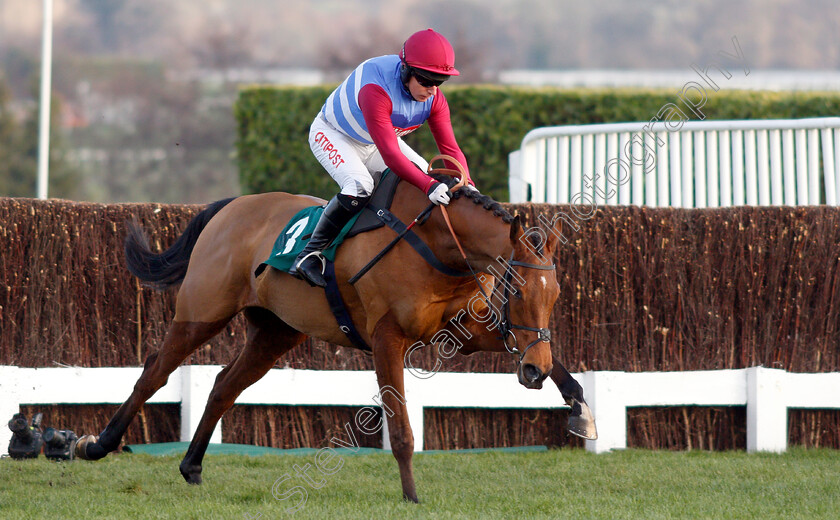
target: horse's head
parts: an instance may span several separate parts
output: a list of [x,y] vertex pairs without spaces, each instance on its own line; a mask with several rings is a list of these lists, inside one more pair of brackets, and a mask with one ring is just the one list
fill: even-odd
[[554,256],[557,240],[554,234],[537,228],[523,231],[517,216],[511,225],[510,238],[514,251],[508,263],[502,284],[501,315],[500,327],[507,349],[521,357],[517,372],[519,382],[528,388],[542,388],[542,382],[552,370],[551,335],[548,327],[555,303],[560,293],[555,273]]
[[[513,217],[497,202],[486,196],[463,188],[455,191],[453,199],[468,198],[472,203],[459,202],[452,205],[452,234],[464,237],[468,249],[459,251],[467,263],[494,276],[496,281],[490,303],[506,349],[520,357],[517,372],[520,383],[529,388],[541,388],[543,380],[551,373],[553,360],[550,345],[551,335],[548,327],[553,308],[560,292],[555,273],[554,256],[558,241],[555,232],[538,227],[523,231],[519,217]],[[451,245],[435,251],[449,262],[460,263],[456,249]],[[447,182],[452,189],[456,182],[436,176],[442,182]],[[509,224],[509,234],[498,232]],[[440,172],[451,174],[446,170],[432,170],[432,174]]]

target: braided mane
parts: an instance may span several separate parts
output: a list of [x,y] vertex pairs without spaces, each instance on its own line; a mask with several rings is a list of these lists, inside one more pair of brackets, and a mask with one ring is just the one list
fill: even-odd
[[[484,209],[492,212],[494,216],[500,217],[506,223],[511,223],[515,217],[502,207],[500,203],[488,196],[475,191],[468,190],[462,187],[452,194],[452,198],[457,200],[462,197],[465,197],[477,205],[481,205]],[[450,188],[456,184],[455,179],[446,175],[433,173],[431,176],[440,182],[447,184]]]

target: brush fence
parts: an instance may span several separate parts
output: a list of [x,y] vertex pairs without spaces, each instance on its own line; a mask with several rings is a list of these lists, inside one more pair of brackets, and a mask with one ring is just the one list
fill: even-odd
[[[586,442],[586,450],[599,453],[627,447],[627,409],[632,407],[699,406],[747,406],[747,451],[784,452],[787,447],[787,408],[840,409],[840,372],[808,374],[758,367],[744,369],[676,372],[639,372],[595,371],[572,375],[583,385],[586,399],[595,414],[599,439]],[[531,409],[561,408],[565,406],[557,389],[549,382],[540,390],[527,390],[510,374],[470,373],[425,373],[423,380],[406,368],[404,396],[414,434],[416,451],[423,451],[423,411],[424,407]],[[140,367],[104,368],[23,368],[0,365],[0,418],[11,418],[22,404],[120,404],[127,399],[142,371]],[[268,374],[240,395],[235,404],[305,406],[356,406],[382,408],[374,371],[332,371],[272,369]],[[183,365],[171,375],[167,384],[150,399],[148,403],[179,403],[181,407],[181,441],[189,441],[195,432],[216,377],[223,367],[212,365]],[[384,449],[390,449],[385,407],[382,414],[362,423],[366,431],[381,429]],[[6,427],[0,430],[0,448],[5,454],[12,434]],[[211,443],[222,443],[220,422],[211,439]],[[359,424],[347,424],[343,430],[359,429]],[[343,435],[345,443],[353,440]]]

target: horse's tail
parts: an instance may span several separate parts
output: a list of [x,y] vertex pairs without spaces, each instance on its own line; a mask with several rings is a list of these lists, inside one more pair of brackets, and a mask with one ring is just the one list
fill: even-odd
[[217,201],[209,205],[192,219],[185,230],[167,250],[159,254],[154,253],[150,248],[147,236],[136,219],[128,223],[128,232],[124,244],[127,268],[134,276],[160,290],[166,289],[180,283],[185,277],[190,257],[197,239],[210,220],[223,208],[235,198],[229,198]]

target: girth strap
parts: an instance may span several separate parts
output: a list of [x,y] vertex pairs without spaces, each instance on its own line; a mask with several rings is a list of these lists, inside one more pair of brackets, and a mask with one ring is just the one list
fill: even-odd
[[340,329],[357,348],[365,351],[372,352],[372,350],[363,339],[356,328],[348,311],[339,290],[335,275],[334,266],[333,262],[327,260],[324,275],[327,284],[325,290],[325,294],[331,310],[339,325]]

